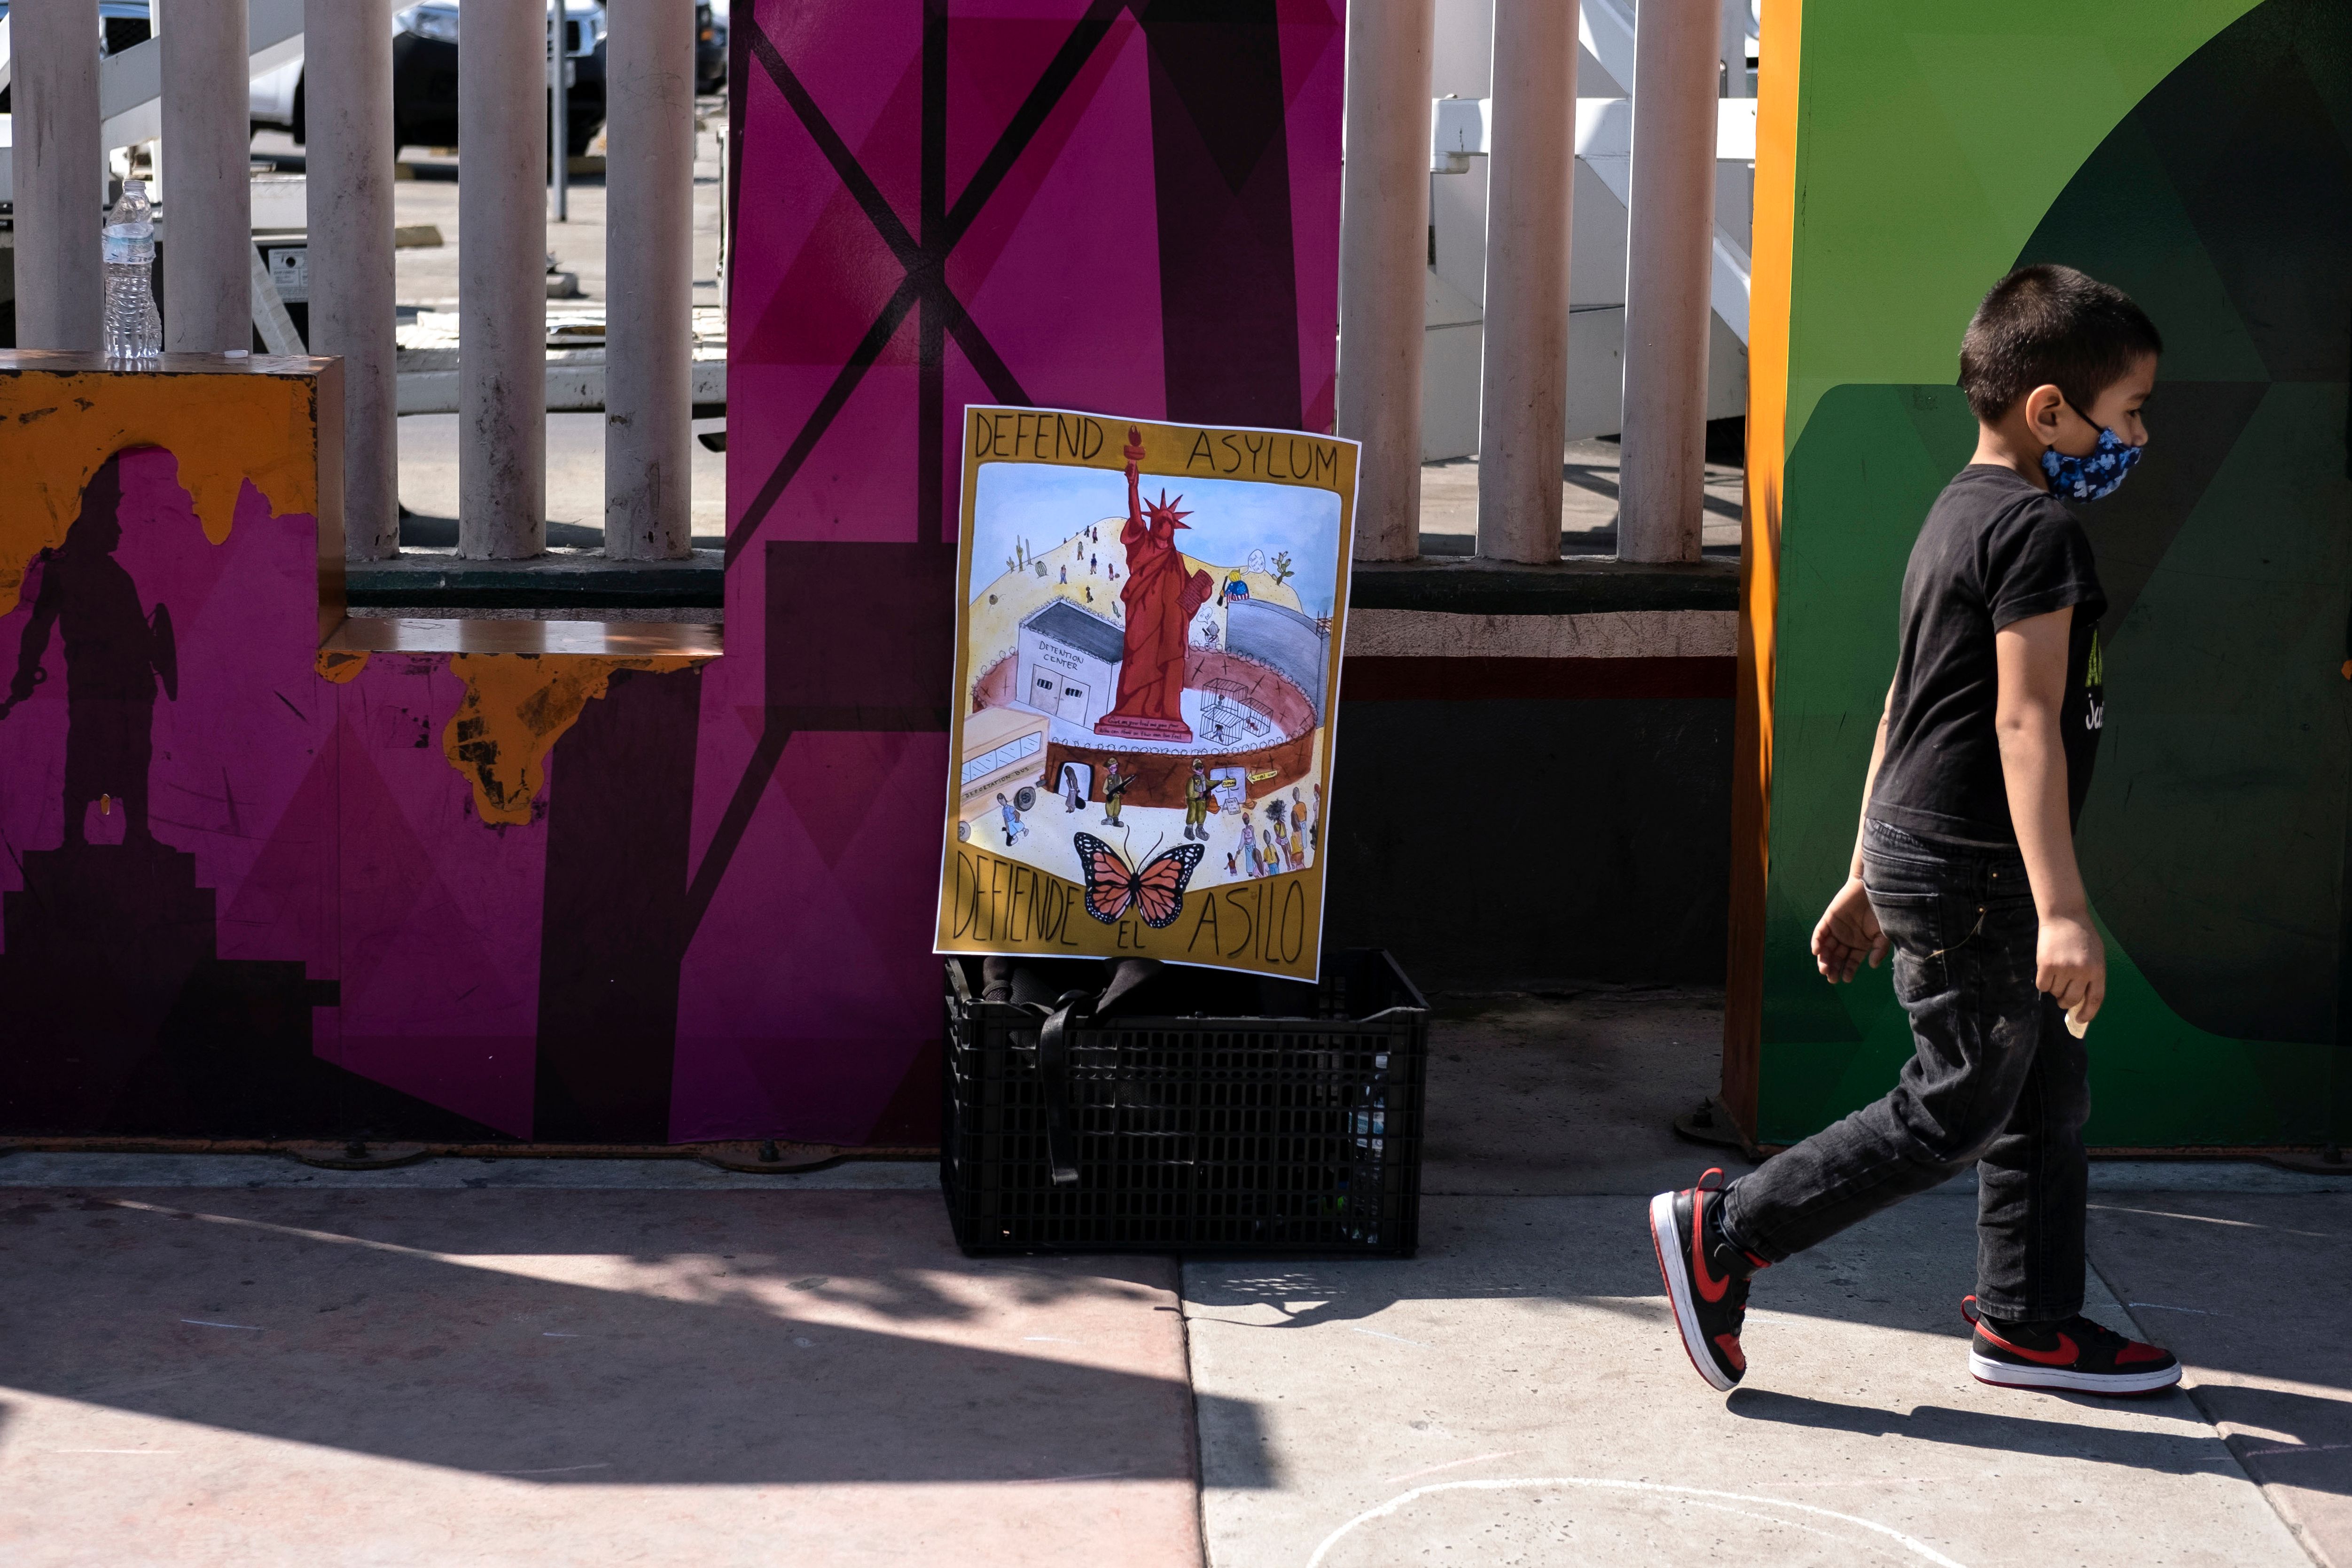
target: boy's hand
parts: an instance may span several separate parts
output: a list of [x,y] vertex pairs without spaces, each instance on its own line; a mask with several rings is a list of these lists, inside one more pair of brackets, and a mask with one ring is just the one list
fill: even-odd
[[2105,985],[2105,950],[2101,937],[2086,918],[2061,915],[2042,919],[2037,940],[2037,988],[2053,996],[2062,1009],[2072,1009],[2080,1004],[2079,1020],[2085,1025],[2095,1018],[2104,999]]
[[1879,967],[1889,946],[1860,877],[1850,878],[1832,899],[1812,936],[1811,948],[1820,972],[1832,984],[1851,981],[1865,956],[1873,967]]

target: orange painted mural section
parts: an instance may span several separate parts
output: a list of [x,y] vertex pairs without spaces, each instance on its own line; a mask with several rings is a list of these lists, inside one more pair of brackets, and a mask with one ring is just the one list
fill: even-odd
[[1762,961],[1772,771],[1773,704],[1782,489],[1786,461],[1790,310],[1793,289],[1802,0],[1765,0],[1759,34],[1759,103],[1753,216],[1745,506],[1738,661],[1727,996],[1721,1103],[1751,1137],[1756,1124],[1761,1019]]
[[605,696],[613,673],[627,669],[669,674],[701,661],[691,655],[651,656],[456,654],[449,659],[450,672],[464,682],[466,696],[442,734],[443,752],[472,788],[476,810],[485,823],[524,824],[533,820],[533,805],[545,780],[544,761],[556,741],[577,722],[587,703]]
[[58,546],[80,507],[83,490],[106,459],[127,447],[164,446],[177,458],[179,485],[189,493],[206,536],[215,545],[227,538],[241,488],[250,481],[280,514],[317,512],[315,414],[309,397],[289,392],[289,382],[268,375],[203,377],[201,397],[191,397],[188,377],[0,374],[0,470],[10,481],[0,488],[0,616],[15,610],[26,568],[39,551]]

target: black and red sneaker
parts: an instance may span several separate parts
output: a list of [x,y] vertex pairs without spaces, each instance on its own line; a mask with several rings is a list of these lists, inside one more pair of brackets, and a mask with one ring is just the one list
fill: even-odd
[[2079,1314],[2057,1323],[2042,1325],[1991,1324],[1980,1318],[1974,1295],[1963,1299],[1962,1315],[1973,1327],[1969,1362],[1971,1375],[1985,1384],[2019,1388],[2063,1390],[2112,1396],[2147,1395],[2168,1388],[2179,1383],[2182,1371],[2176,1356],[2160,1347],[2134,1340]]
[[1696,1370],[1717,1389],[1729,1392],[1743,1377],[1747,1366],[1739,1341],[1751,1274],[1769,1264],[1735,1245],[1724,1236],[1719,1219],[1725,1173],[1710,1167],[1691,1189],[1660,1193],[1650,1203],[1650,1225],[1658,1262],[1685,1348]]

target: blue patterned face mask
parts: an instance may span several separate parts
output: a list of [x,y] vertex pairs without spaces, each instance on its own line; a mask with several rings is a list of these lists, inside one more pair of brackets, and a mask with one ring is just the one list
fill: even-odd
[[2101,428],[2094,453],[2084,456],[2064,455],[2053,448],[2044,450],[2040,463],[2054,491],[2078,501],[2095,501],[2111,495],[2140,460],[2144,448],[2125,444],[2110,428]]

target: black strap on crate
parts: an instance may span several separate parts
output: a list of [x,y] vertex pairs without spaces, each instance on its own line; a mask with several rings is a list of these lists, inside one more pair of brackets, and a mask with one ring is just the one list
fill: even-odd
[[[1060,963],[1016,966],[1011,959],[992,956],[983,962],[984,998],[1010,1003],[1040,1019],[1037,1061],[1045,1114],[1048,1166],[1054,1186],[1066,1186],[1078,1183],[1068,1030],[1134,1012],[1144,1007],[1171,1003],[1164,984],[1155,985],[1168,972],[1160,961],[1131,957],[1107,964]],[[1038,999],[1055,984],[1089,973],[1108,977],[1099,993],[1087,988],[1062,989],[1050,1004]],[[1205,998],[1197,993],[1202,979],[1201,971],[1181,972],[1195,993],[1185,998],[1197,1016]],[[1231,1003],[1218,997],[1215,1004],[1233,1011]]]
[[1035,1009],[1044,1015],[1038,1036],[1038,1066],[1044,1092],[1048,1161],[1052,1182],[1057,1186],[1075,1185],[1078,1180],[1070,1111],[1071,1091],[1067,1030],[1073,1020],[1082,1024],[1091,1018],[1098,999],[1092,993],[1076,990],[1062,993],[1054,1010]]

